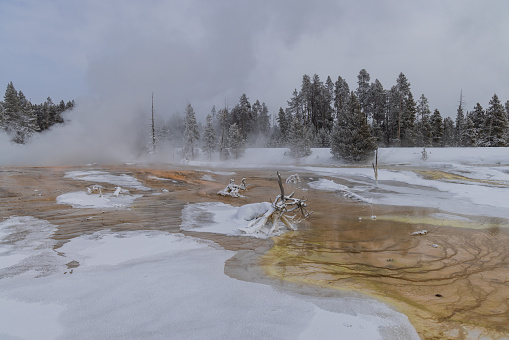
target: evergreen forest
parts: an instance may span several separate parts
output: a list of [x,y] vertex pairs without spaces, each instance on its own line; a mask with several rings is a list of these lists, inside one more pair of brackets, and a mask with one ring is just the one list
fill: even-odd
[[[399,74],[394,85],[386,89],[377,78],[373,83],[367,70],[362,69],[357,76],[357,86],[353,88],[340,76],[334,81],[328,76],[324,83],[316,73],[313,77],[303,75],[300,87],[293,90],[285,108],[281,107],[272,116],[264,102],[257,100],[251,103],[246,94],[242,94],[238,102],[232,107],[226,106],[218,110],[214,106],[206,117],[205,125],[197,121],[195,112],[191,104],[187,105],[184,115],[175,114],[165,119],[158,116],[154,124],[151,149],[165,144],[182,148],[182,156],[190,160],[201,152],[210,159],[215,155],[223,159],[241,157],[246,147],[269,147],[288,148],[291,156],[297,159],[311,154],[311,148],[330,148],[333,157],[351,162],[367,160],[378,147],[501,147],[509,145],[509,100],[503,104],[495,93],[484,108],[478,103],[468,110],[460,97],[455,119],[442,116],[438,109],[432,109],[424,93],[416,99],[411,90],[411,84],[403,73]],[[11,81],[7,86],[3,102],[0,102],[0,131],[6,132],[14,143],[24,144],[35,134],[49,129],[52,125],[63,123],[62,112],[74,108],[74,101],[55,103],[49,98],[43,104],[32,104],[21,91],[16,91]]]
[[65,123],[62,114],[64,111],[72,109],[75,105],[74,100],[66,102],[62,100],[56,105],[49,96],[44,103],[38,104],[32,104],[25,96],[22,91],[17,91],[11,81],[7,86],[3,101],[0,101],[0,132],[5,132],[13,143],[22,144],[26,144],[34,134],[42,132],[51,128],[52,125]]
[[[432,110],[426,96],[422,93],[416,100],[411,90],[411,84],[403,73],[399,74],[393,86],[386,90],[378,79],[371,83],[367,70],[359,71],[356,89],[352,89],[340,75],[334,83],[329,76],[324,83],[316,73],[312,78],[308,75],[303,75],[300,89],[295,88],[285,108],[281,107],[273,118],[264,103],[257,100],[251,104],[246,94],[242,95],[236,105],[231,108],[225,107],[217,111],[215,105],[207,116],[205,128],[189,117],[195,111],[186,110],[186,117],[174,115],[157,127],[157,139],[159,143],[171,141],[173,145],[181,146],[186,150],[191,146],[201,145],[204,153],[210,158],[214,152],[218,152],[221,158],[239,157],[246,147],[276,147],[289,148],[289,154],[297,159],[311,154],[311,148],[330,148],[332,155],[336,158],[351,162],[363,161],[372,156],[377,147],[501,147],[509,145],[509,100],[503,105],[495,93],[485,109],[478,102],[469,112],[460,97],[455,119],[442,116],[438,109]],[[185,152],[187,158],[195,157],[193,153]],[[198,144],[200,133],[203,137]]]

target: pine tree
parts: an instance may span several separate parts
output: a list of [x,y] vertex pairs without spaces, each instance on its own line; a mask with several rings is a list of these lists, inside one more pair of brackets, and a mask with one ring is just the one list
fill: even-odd
[[261,111],[259,116],[258,119],[258,127],[259,131],[263,136],[268,137],[270,133],[270,119],[267,108],[265,102],[263,102],[261,107]]
[[372,156],[377,146],[375,140],[371,133],[371,129],[367,122],[366,118],[362,112],[357,98],[353,92],[351,92],[348,104],[348,109],[343,120],[337,119],[331,138],[331,152],[335,158],[344,160],[348,162],[356,162],[363,161]]
[[288,106],[287,107],[286,112],[298,118],[297,119],[303,124],[304,124],[303,113],[302,96],[298,93],[296,89],[295,88],[292,94],[292,98],[288,101],[287,102]]
[[194,159],[194,148],[196,141],[200,138],[196,119],[194,110],[190,104],[188,104],[185,111],[185,119],[184,142],[183,153],[187,158],[191,153],[191,158]]
[[207,156],[210,161],[212,154],[212,152],[214,152],[216,148],[216,143],[215,132],[212,123],[212,117],[209,113],[206,118],[206,125],[203,136],[203,140],[204,144],[202,148],[202,150]]
[[229,121],[229,113],[226,107],[220,110],[219,113],[220,132],[219,145],[220,160],[225,160],[229,157],[228,143]]
[[369,107],[370,105],[370,76],[368,72],[364,69],[362,69],[357,76],[358,82],[357,81],[358,86],[355,92],[359,102],[361,109],[367,118],[371,117],[371,111]]
[[311,155],[310,140],[309,133],[305,127],[301,123],[297,117],[293,117],[291,124],[289,136],[289,142],[290,154],[293,158],[297,159]]
[[454,133],[456,145],[461,147],[465,145],[466,123],[461,101],[457,110],[455,129],[455,133]]
[[432,145],[432,130],[431,126],[430,119],[431,112],[429,107],[428,100],[423,93],[418,101],[417,106],[417,115],[420,119],[417,125],[417,131],[419,138],[418,145],[424,147]]
[[431,116],[430,123],[432,130],[432,145],[435,147],[439,147],[443,145],[443,141],[444,129],[443,121],[440,113],[437,108],[436,110],[435,108],[433,115]]
[[284,110],[280,107],[277,120],[279,125],[279,144],[282,146],[286,146],[288,142],[288,136],[290,124],[291,121],[288,121],[287,116]]
[[401,116],[400,131],[401,129],[401,146],[408,147],[413,147],[416,145],[417,135],[415,126],[416,114],[416,104],[411,93],[409,93],[407,97],[404,101],[404,107],[403,112]]
[[336,115],[336,119],[342,111],[346,110],[347,104],[350,94],[348,83],[340,76],[338,76],[338,80],[335,82],[334,97],[334,107]]
[[474,124],[471,113],[467,113],[467,117],[466,120],[464,137],[463,142],[464,142],[464,146],[468,147],[472,147],[477,146],[478,142],[478,132]]
[[374,83],[371,84],[370,89],[370,109],[372,113],[373,119],[373,127],[377,126],[377,128],[381,131],[382,127],[385,123],[386,106],[387,102],[387,94],[382,85],[380,81],[377,78]]
[[9,134],[15,135],[19,129],[21,125],[20,120],[21,119],[20,115],[21,107],[18,94],[12,82],[10,82],[7,86],[4,97],[2,117],[1,121],[2,125],[2,129]]
[[482,142],[482,141],[486,139],[487,135],[486,131],[484,131],[485,111],[479,103],[478,102],[471,113],[471,119],[473,123],[475,131],[476,139],[476,146],[481,146]]
[[398,117],[397,120],[398,124],[397,133],[397,140],[401,143],[403,133],[402,129],[405,129],[405,123],[403,122],[405,111],[407,108],[406,102],[411,94],[410,88],[410,84],[404,74],[400,73],[397,79],[396,90],[396,109],[398,113]]
[[[13,140],[17,143],[23,144],[27,142],[31,137],[35,133],[40,131],[39,127],[37,123],[37,116],[30,101],[27,100],[22,91],[18,91],[18,95],[20,107],[19,116],[19,123],[16,129],[16,138]],[[65,109],[65,103],[64,105],[64,111]]]
[[455,145],[455,127],[454,122],[451,117],[446,117],[443,122],[444,131],[443,133],[443,137],[442,139],[444,148],[445,147],[451,147]]
[[237,159],[241,157],[244,154],[245,150],[245,141],[236,123],[232,124],[229,129],[228,142],[231,154]]
[[489,102],[489,106],[486,112],[484,127],[486,134],[485,140],[483,142],[483,146],[494,147],[500,147],[507,146],[508,142],[507,143],[509,124],[505,113],[505,109],[501,103],[496,93]]

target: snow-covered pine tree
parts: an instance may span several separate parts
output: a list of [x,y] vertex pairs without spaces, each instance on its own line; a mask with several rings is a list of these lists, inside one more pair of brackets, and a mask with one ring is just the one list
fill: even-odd
[[404,105],[403,112],[401,116],[401,125],[400,123],[401,131],[401,146],[408,147],[414,147],[416,144],[417,136],[415,124],[416,118],[416,104],[410,91],[404,101]]
[[398,113],[398,117],[397,120],[398,124],[397,131],[397,140],[401,143],[403,142],[402,139],[405,134],[405,129],[410,126],[409,117],[412,114],[408,112],[407,113],[408,107],[406,102],[411,95],[410,84],[405,75],[401,72],[398,77],[396,83],[395,90],[396,88],[396,109]]
[[2,125],[2,129],[10,135],[15,135],[19,129],[21,125],[21,119],[20,115],[21,107],[19,98],[18,93],[15,88],[11,81],[7,86],[4,97],[2,116],[1,121]]
[[[17,134],[15,142],[24,144],[30,139],[33,134],[40,131],[37,120],[37,116],[30,101],[27,100],[21,90],[18,93],[20,108],[19,117],[20,115],[20,124],[17,129]],[[65,103],[62,110],[63,112],[65,109]]]
[[486,115],[485,119],[484,128],[486,134],[485,138],[483,142],[483,146],[494,147],[503,147],[508,145],[508,134],[509,124],[505,113],[505,109],[501,103],[497,95],[495,93],[489,103],[489,106],[486,111]]
[[359,102],[361,109],[367,118],[370,118],[371,113],[369,108],[370,104],[370,75],[365,69],[361,69],[357,77],[358,81],[358,86],[355,92]]
[[311,155],[311,150],[310,146],[311,142],[310,139],[310,135],[306,127],[302,125],[298,117],[294,116],[290,126],[289,141],[290,154],[293,158],[297,159]]
[[340,76],[338,76],[338,80],[335,82],[334,97],[334,106],[336,117],[337,118],[343,110],[346,110],[348,100],[350,93],[349,87],[347,82]]
[[331,152],[334,157],[338,159],[342,159],[348,162],[357,162],[364,161],[372,156],[377,147],[375,140],[371,133],[371,129],[367,122],[366,118],[362,112],[356,96],[352,91],[348,103],[348,109],[343,117],[337,120],[331,137]]
[[454,135],[455,139],[455,145],[460,147],[465,146],[465,142],[466,126],[465,128],[466,123],[461,101],[460,102],[457,111],[455,126],[455,131]]
[[226,160],[229,156],[228,144],[229,122],[229,113],[226,107],[220,110],[219,113],[220,136],[219,139],[219,152],[221,160]]
[[310,127],[312,119],[311,120],[312,114],[312,91],[311,80],[308,74],[304,74],[302,79],[301,88],[299,95],[301,97],[301,101],[303,109],[302,111],[304,123],[305,126]]
[[477,146],[478,140],[478,136],[477,132],[478,132],[473,122],[472,115],[471,113],[467,113],[464,136],[463,143],[464,141],[464,146],[469,147],[473,147]]
[[486,138],[486,133],[484,130],[485,112],[481,105],[477,103],[470,115],[475,129],[476,139],[476,145],[474,146],[482,146],[482,140],[483,142]]
[[241,157],[244,154],[245,150],[245,141],[243,137],[241,132],[236,123],[232,124],[229,129],[228,140],[229,148],[232,155],[237,159]]
[[443,146],[446,147],[451,147],[455,145],[455,136],[454,138],[455,131],[455,127],[454,122],[451,117],[446,117],[443,122],[444,129],[442,141],[443,141]]
[[435,109],[430,119],[430,123],[432,130],[432,145],[435,147],[439,147],[443,146],[443,142],[444,128],[443,121],[440,113],[438,109]]
[[194,157],[194,150],[196,141],[200,138],[196,119],[194,110],[190,103],[188,104],[185,111],[185,124],[184,137],[183,156],[187,158],[190,155],[193,160]]
[[202,150],[207,156],[210,161],[212,154],[216,149],[216,140],[215,133],[212,122],[212,117],[209,113],[206,118],[206,124],[203,136],[203,145]]
[[263,136],[268,137],[270,134],[270,118],[268,113],[268,109],[265,103],[266,102],[263,102],[261,107],[261,111],[258,118],[258,127],[259,131]]
[[304,123],[303,119],[302,104],[302,95],[298,93],[296,89],[295,88],[292,94],[292,98],[288,101],[287,102],[288,105],[286,109],[286,112],[290,113],[291,115],[296,117],[300,120],[302,124]]
[[280,106],[277,119],[279,127],[279,145],[285,147],[283,146],[287,146],[288,142],[288,135],[291,121],[288,121],[287,116],[284,110]]
[[375,82],[370,85],[370,108],[372,112],[373,120],[373,129],[379,130],[380,132],[376,134],[378,135],[380,142],[383,138],[381,134],[382,128],[385,124],[385,119],[387,100],[387,94],[382,85],[380,81],[376,78]]
[[431,126],[430,119],[431,112],[429,107],[428,100],[423,93],[417,103],[417,115],[420,119],[417,125],[417,132],[419,140],[418,146],[428,147],[432,146],[432,130]]

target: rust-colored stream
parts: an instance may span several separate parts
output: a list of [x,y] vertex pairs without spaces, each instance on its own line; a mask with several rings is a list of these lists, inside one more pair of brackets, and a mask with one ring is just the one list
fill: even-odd
[[[283,281],[312,286],[360,292],[389,303],[408,316],[422,338],[509,338],[509,234],[506,220],[482,218],[468,222],[433,217],[438,211],[430,209],[381,206],[349,201],[338,194],[312,190],[302,191],[296,186],[298,198],[305,195],[314,214],[294,232],[289,232],[272,240],[233,237],[211,234],[185,232],[189,235],[214,240],[226,249],[247,251],[227,261],[225,272],[243,279],[235,268],[255,265],[273,278],[273,284]],[[159,194],[130,191],[146,195],[137,200],[131,210],[118,210],[74,209],[68,206],[56,204],[56,197],[65,192],[85,190],[92,183],[64,178],[65,171],[92,169],[85,168],[0,168],[0,218],[16,215],[27,215],[47,220],[59,227],[53,238],[61,241],[57,247],[71,238],[104,229],[117,230],[164,230],[170,232],[179,232],[181,209],[188,202],[220,201],[237,206],[272,199],[278,194],[275,170],[236,170],[235,180],[246,177],[249,187],[245,198],[235,199],[217,196],[216,192],[227,184],[231,176],[212,175],[217,181],[206,181],[201,178],[206,173],[171,167],[154,167],[112,166],[94,169],[104,170],[114,174],[131,174]],[[429,234],[411,237],[411,232],[427,229]],[[101,183],[108,190],[113,190],[115,186]]]

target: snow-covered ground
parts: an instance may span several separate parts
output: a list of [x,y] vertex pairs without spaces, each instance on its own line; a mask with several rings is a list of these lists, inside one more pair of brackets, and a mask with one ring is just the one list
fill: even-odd
[[[425,167],[450,164],[459,164],[482,165],[488,164],[497,165],[509,165],[509,148],[426,148],[427,160],[422,160],[422,154],[423,148],[379,148],[378,161],[379,165],[404,165],[425,166]],[[312,155],[302,158],[297,162],[291,157],[287,148],[248,148],[245,153],[241,158],[234,160],[229,160],[228,167],[232,169],[247,167],[255,168],[259,167],[290,166],[300,165],[325,166],[332,166],[341,165],[341,162],[333,159],[329,149],[323,148],[312,148]],[[205,161],[202,154],[202,158],[198,157],[197,160],[187,162],[187,164],[196,166],[215,167],[224,168],[224,162]],[[371,161],[366,163],[371,167]]]
[[[378,169],[378,186],[376,183],[370,161],[357,166],[345,165],[332,159],[329,149],[312,149],[312,154],[296,163],[288,154],[288,149],[247,149],[245,156],[228,164],[230,168],[242,167],[291,169],[297,173],[304,172],[313,175],[309,186],[315,189],[333,191],[348,198],[366,203],[437,208],[449,213],[493,217],[509,218],[509,202],[508,198],[509,184],[509,148],[426,148],[427,160],[422,159],[423,148],[380,148],[378,156],[378,164],[382,169]],[[188,164],[197,167],[220,167],[221,163],[195,161]],[[432,178],[433,172],[442,172],[459,175],[455,178]],[[416,170],[427,171],[430,176],[414,171]]]
[[[285,293],[267,285],[236,280],[224,275],[224,262],[235,253],[224,250],[213,243],[182,235],[151,231],[141,231],[117,233],[106,230],[74,238],[59,248],[53,250],[54,242],[47,238],[57,228],[47,222],[30,217],[12,217],[0,223],[0,338],[5,339],[210,339],[350,339],[354,338],[375,339],[418,339],[417,335],[405,316],[376,301],[356,298],[321,298]],[[3,243],[20,235],[27,235],[8,246]],[[71,268],[66,265],[77,262],[80,266]]]

